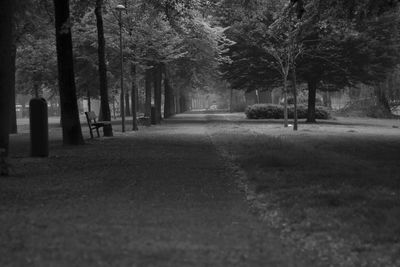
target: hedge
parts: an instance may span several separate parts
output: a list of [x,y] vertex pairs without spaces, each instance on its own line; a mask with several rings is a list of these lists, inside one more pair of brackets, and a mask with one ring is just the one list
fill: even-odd
[[[284,109],[283,105],[267,104],[254,104],[246,108],[245,113],[248,119],[283,119],[284,115]],[[317,106],[316,109],[316,119],[320,119],[325,120],[330,118],[330,115],[328,111],[325,107]],[[303,119],[307,118],[307,106],[303,105],[298,105],[297,113],[299,119]],[[294,110],[294,106],[289,104],[288,109],[288,117],[293,119]]]

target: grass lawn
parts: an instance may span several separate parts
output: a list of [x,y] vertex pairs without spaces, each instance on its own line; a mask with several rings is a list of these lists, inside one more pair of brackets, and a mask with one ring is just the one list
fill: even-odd
[[210,135],[223,154],[244,171],[248,198],[252,200],[253,206],[266,222],[281,230],[283,238],[302,249],[315,252],[317,256],[335,266],[400,266],[400,130],[392,125],[399,122],[375,125],[371,121],[354,123],[347,121],[342,125],[339,120],[336,125],[325,124],[319,125],[300,125],[298,132],[293,132],[291,128],[284,128],[279,124],[239,123],[224,126],[222,130],[210,129]]

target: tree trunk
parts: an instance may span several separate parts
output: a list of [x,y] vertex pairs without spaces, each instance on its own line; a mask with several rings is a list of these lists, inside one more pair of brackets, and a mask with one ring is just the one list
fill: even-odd
[[87,90],[87,98],[88,112],[89,112],[93,111],[91,109],[91,99],[90,92],[91,91]]
[[379,107],[383,108],[384,112],[388,114],[391,114],[391,110],[390,106],[385,90],[382,85],[376,85],[375,88],[375,93]]
[[294,115],[293,113],[294,119],[294,125],[293,130],[296,131],[298,130],[298,122],[297,105],[297,86],[296,69],[294,65],[292,72],[292,80],[293,88],[294,106]]
[[175,96],[175,101],[174,106],[175,104],[176,112],[174,113],[179,114],[181,113],[181,106],[180,101],[181,103],[179,92],[177,96]]
[[136,69],[136,65],[133,63],[131,63],[131,73],[132,83],[131,92],[131,96],[132,108],[131,106],[133,120],[132,125],[132,129],[133,131],[137,131],[138,130],[137,119],[137,84]]
[[[151,108],[152,90],[152,84],[153,70],[151,69],[147,69],[145,73],[145,117],[151,118]],[[150,123],[147,124],[150,125]]]
[[177,112],[176,102],[176,98],[174,94],[172,92],[171,94],[171,115],[175,115]]
[[323,102],[324,106],[330,109],[331,107],[331,102],[330,93],[329,91],[325,91],[323,94]]
[[125,93],[125,115],[127,116],[131,116],[130,105],[130,95],[128,89]]
[[162,68],[160,63],[159,63],[155,66],[154,73],[154,94],[155,114],[155,120],[156,124],[160,124],[161,122],[161,114],[162,98],[162,94],[161,90],[162,84]]
[[116,112],[115,99],[115,95],[113,95],[112,100],[112,106],[114,121],[116,118]]
[[185,113],[183,112],[187,111],[186,97],[185,96],[181,91],[180,93],[179,102],[180,110],[179,108],[180,112],[181,113]]
[[56,43],[57,47],[58,77],[61,107],[61,115],[63,139],[63,143],[69,145],[80,145],[84,143],[82,135],[77,102],[76,90],[73,63],[73,51],[70,21],[69,0],[53,0],[54,3],[55,13]]
[[287,77],[285,77],[284,80],[284,88],[283,86],[284,94],[284,127],[288,127],[288,108],[287,91]]
[[[96,18],[98,38],[98,64],[100,93],[101,109],[101,115],[102,115],[101,119],[105,121],[111,121],[111,114],[109,104],[108,86],[107,77],[107,71],[105,51],[105,43],[103,21],[102,10],[103,4],[103,0],[96,0],[95,14]],[[104,136],[113,136],[113,132],[112,125],[110,124],[103,127]]]
[[16,59],[16,50],[17,48],[15,39],[13,39],[13,43],[12,56],[12,70],[13,74],[12,79],[12,92],[10,96],[11,97],[10,104],[11,104],[10,109],[11,114],[10,115],[10,134],[16,134],[17,132],[17,125],[16,106],[16,94],[15,85]]
[[164,118],[168,118],[171,117],[172,113],[172,105],[173,98],[172,93],[172,89],[170,85],[168,74],[166,68],[164,68]]
[[308,104],[307,117],[307,121],[305,122],[311,123],[315,123],[316,121],[315,109],[316,105],[316,95],[317,83],[314,81],[310,80],[309,82],[308,80]]
[[135,65],[135,74],[136,72],[135,78],[136,76],[135,83],[136,88],[135,92],[135,96],[134,96],[136,100],[136,112],[142,112],[144,111],[142,107],[141,98],[143,92],[140,88],[139,75],[137,75],[137,69]]
[[10,103],[12,99],[11,96],[13,92],[13,82],[15,73],[13,67],[13,30],[14,26],[13,21],[15,4],[13,0],[2,0],[0,3],[0,57],[1,61],[0,68],[0,176],[4,176],[8,175],[8,166],[5,159],[9,153],[9,143],[10,121]]

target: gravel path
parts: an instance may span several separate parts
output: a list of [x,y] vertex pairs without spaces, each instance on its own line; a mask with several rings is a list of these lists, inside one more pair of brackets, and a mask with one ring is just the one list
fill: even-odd
[[[74,148],[61,147],[59,139],[51,143],[51,156],[47,159],[36,159],[21,157],[21,149],[11,159],[15,174],[12,178],[0,178],[0,266],[316,266],[280,243],[278,234],[269,229],[250,213],[244,192],[240,192],[233,177],[216,151],[207,133],[208,122],[203,115],[195,118],[179,117],[161,126],[145,128],[136,133],[118,134],[114,137],[97,139],[82,147]],[[26,136],[13,136],[13,147],[26,150]]]

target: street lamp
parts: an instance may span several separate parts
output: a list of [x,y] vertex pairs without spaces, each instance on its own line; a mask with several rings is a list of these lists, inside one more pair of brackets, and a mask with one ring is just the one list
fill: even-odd
[[120,61],[121,81],[121,87],[120,104],[120,108],[122,123],[122,132],[125,132],[125,116],[124,97],[123,77],[123,61],[122,42],[122,11],[126,10],[125,6],[123,5],[118,5],[114,8],[119,12],[119,18],[120,38]]

